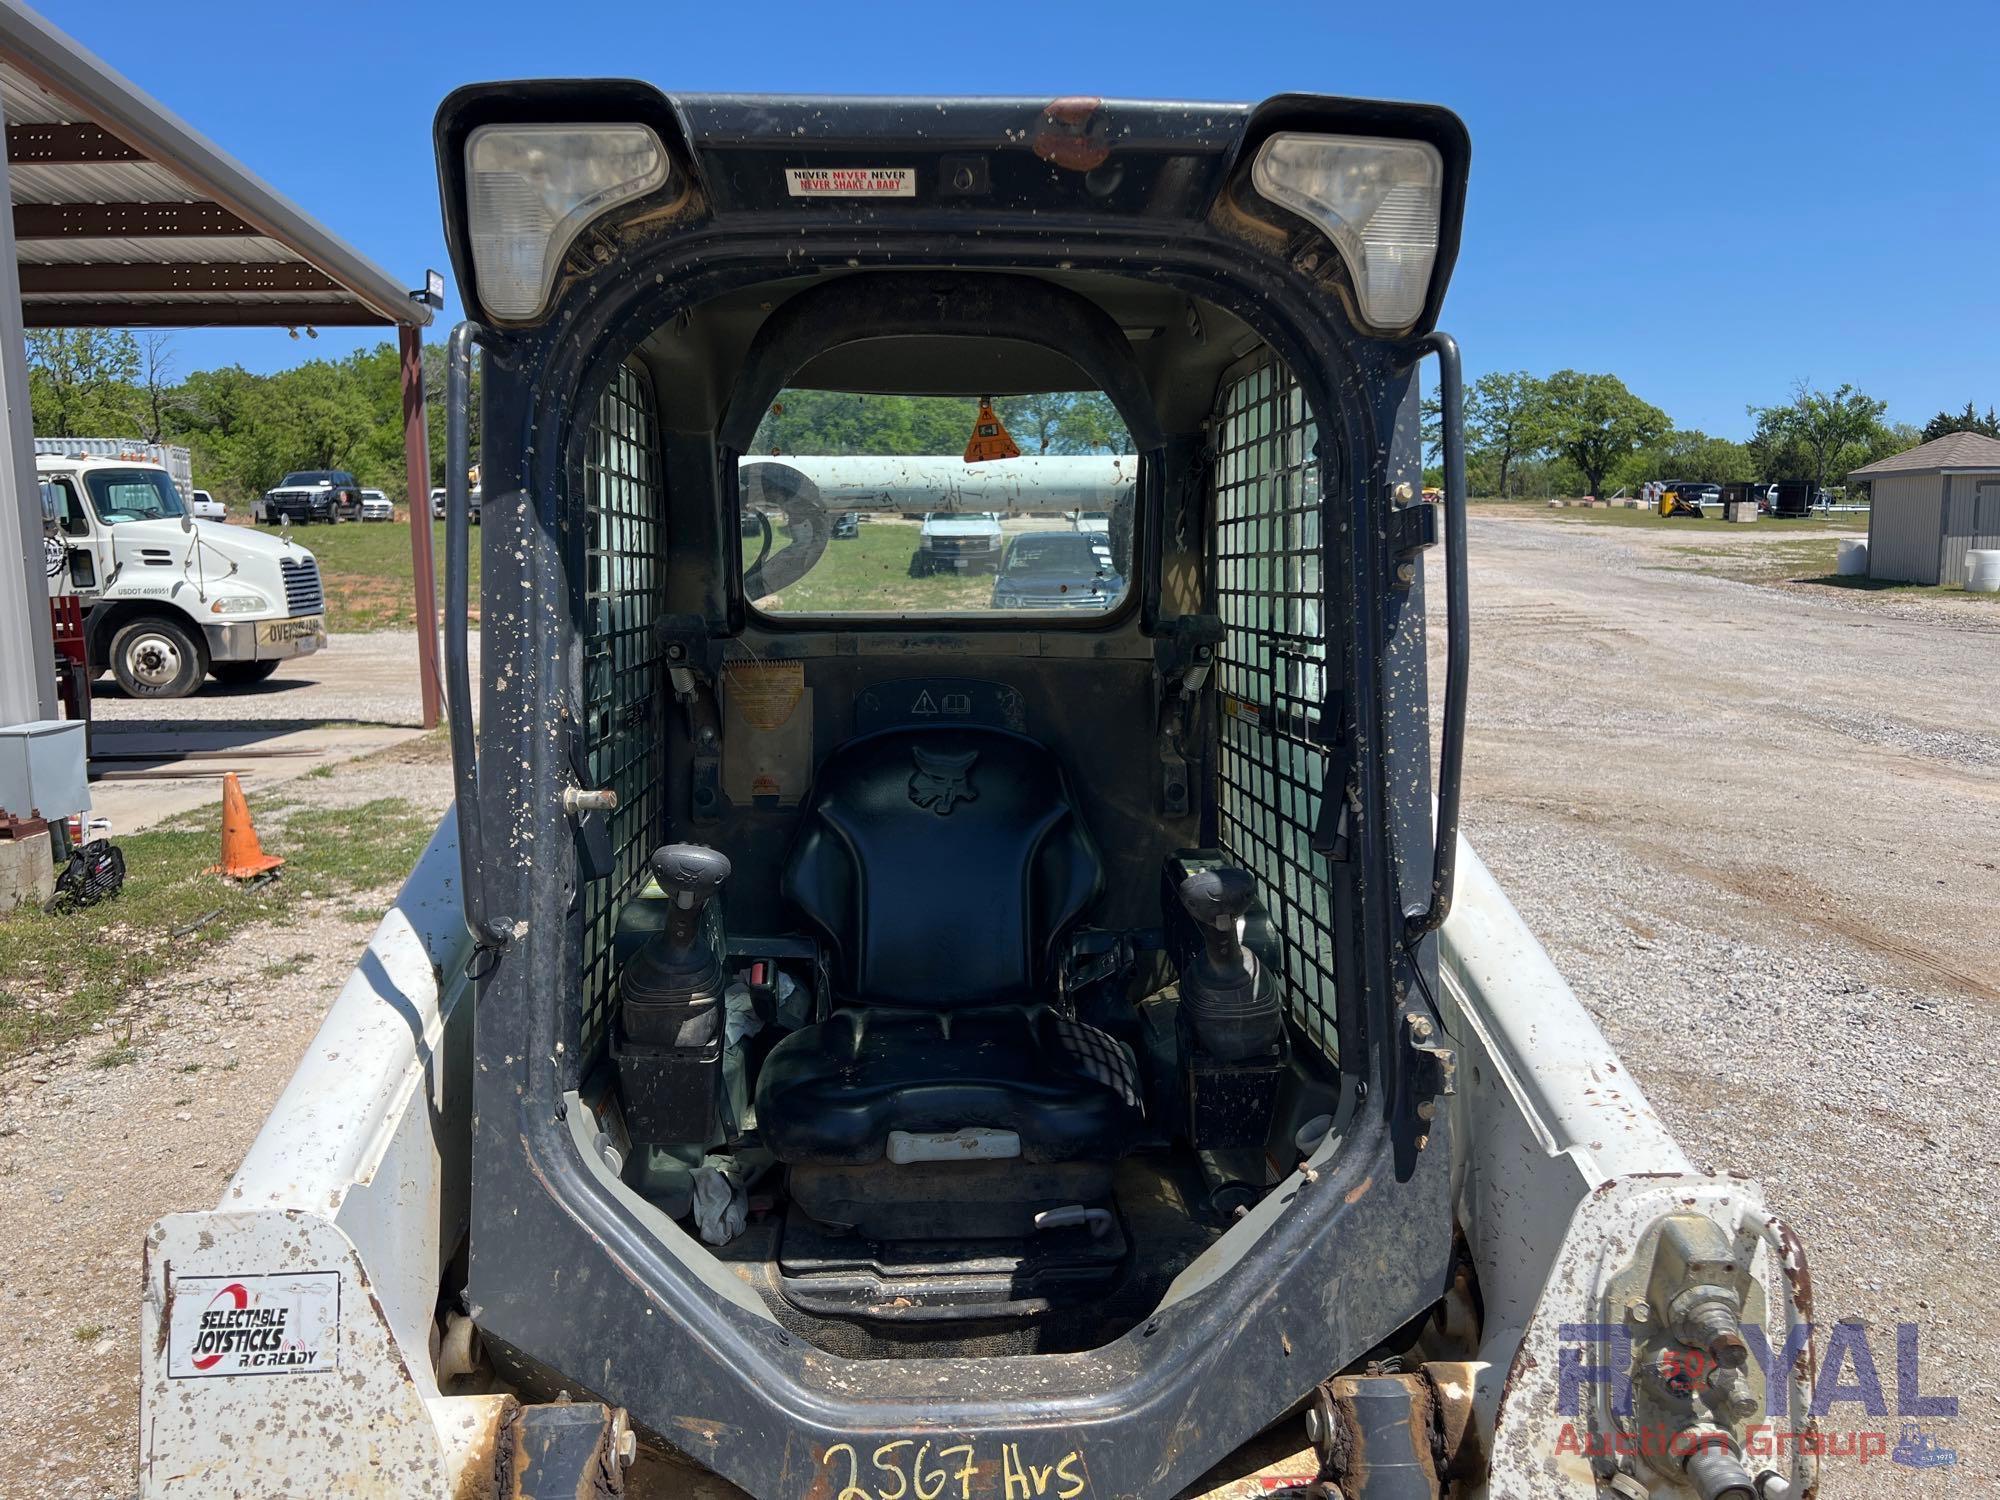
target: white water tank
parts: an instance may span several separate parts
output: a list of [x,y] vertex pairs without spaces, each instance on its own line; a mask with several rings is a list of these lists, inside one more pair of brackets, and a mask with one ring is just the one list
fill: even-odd
[[1850,538],[1839,541],[1837,556],[1837,574],[1844,576],[1860,576],[1868,573],[1868,541],[1864,538]]
[[1969,592],[2000,593],[2000,549],[1969,549],[1966,554],[1966,577],[1964,588]]

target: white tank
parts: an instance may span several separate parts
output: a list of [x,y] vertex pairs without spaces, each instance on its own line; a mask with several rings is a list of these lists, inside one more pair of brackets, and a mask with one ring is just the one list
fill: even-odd
[[745,499],[758,499],[772,469],[788,469],[810,481],[827,511],[885,511],[889,512],[986,511],[1017,513],[1035,511],[1107,510],[1132,496],[1138,463],[1134,455],[1028,456],[970,464],[952,456],[810,456],[745,457],[740,462]]
[[1836,564],[1837,574],[1844,576],[1860,576],[1868,573],[1868,541],[1864,538],[1850,538],[1839,541]]
[[1970,549],[1966,555],[1967,572],[1964,587],[1967,592],[1990,593],[2000,593],[2000,549]]

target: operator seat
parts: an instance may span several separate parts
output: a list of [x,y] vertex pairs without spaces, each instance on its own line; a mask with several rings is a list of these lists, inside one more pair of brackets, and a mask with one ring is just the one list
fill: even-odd
[[1040,1211],[1109,1197],[1112,1163],[1136,1144],[1145,1126],[1137,1065],[1126,1045],[1057,1009],[1057,971],[1067,937],[1101,891],[1102,869],[1061,767],[1044,745],[1009,730],[966,725],[887,728],[839,746],[818,772],[782,883],[783,895],[827,945],[836,1002],[831,1017],[787,1036],[768,1054],[756,1084],[756,1117],[764,1143],[790,1170],[792,1198],[817,1220],[882,1239],[1027,1235]]

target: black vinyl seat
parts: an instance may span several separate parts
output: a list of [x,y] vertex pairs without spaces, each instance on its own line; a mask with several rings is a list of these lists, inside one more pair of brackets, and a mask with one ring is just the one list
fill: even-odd
[[[830,953],[837,1008],[829,1020],[788,1035],[766,1057],[756,1087],[758,1129],[777,1159],[796,1168],[883,1165],[874,1186],[894,1200],[900,1181],[936,1197],[939,1158],[927,1156],[923,1172],[885,1162],[892,1133],[1001,1132],[1018,1136],[1018,1168],[1093,1162],[1105,1169],[1073,1180],[1053,1169],[1027,1197],[1068,1201],[1134,1144],[1143,1129],[1142,1092],[1133,1056],[1123,1043],[1052,1008],[1063,943],[1101,890],[1102,869],[1056,758],[1040,743],[1002,729],[960,725],[883,730],[836,748],[818,774],[783,882],[785,898],[822,937]],[[1011,1162],[981,1160],[988,1195]],[[856,1196],[854,1172],[846,1170],[843,1197]]]

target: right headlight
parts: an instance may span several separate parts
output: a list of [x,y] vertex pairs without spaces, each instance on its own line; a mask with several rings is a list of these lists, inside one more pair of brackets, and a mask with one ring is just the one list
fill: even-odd
[[1422,312],[1438,248],[1444,177],[1442,158],[1436,148],[1422,141],[1279,132],[1264,143],[1253,165],[1252,180],[1260,194],[1312,221],[1328,235],[1348,267],[1363,320],[1379,329],[1398,329],[1414,323]]

